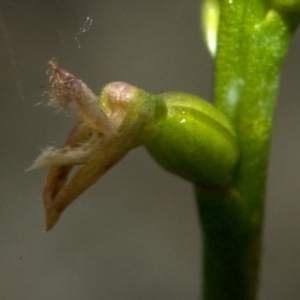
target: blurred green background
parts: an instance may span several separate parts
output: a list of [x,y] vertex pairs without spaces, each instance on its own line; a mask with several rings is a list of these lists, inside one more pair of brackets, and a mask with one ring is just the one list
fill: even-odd
[[[57,57],[61,66],[74,73],[98,93],[105,84],[112,81],[126,81],[152,93],[175,90],[196,94],[207,99],[212,99],[213,66],[200,34],[198,15],[199,2],[195,0],[123,0],[79,1],[54,0],[42,1],[0,0],[0,114],[1,118],[0,141],[0,179],[0,299],[17,300],[66,300],[98,299],[123,300],[198,300],[201,289],[201,231],[198,225],[197,214],[191,184],[161,170],[142,147],[133,151],[94,186],[82,195],[65,213],[56,228],[49,233],[43,233],[44,221],[41,193],[47,170],[24,173],[43,148],[50,145],[60,146],[77,120],[73,117],[44,106],[46,100],[45,93],[49,88],[46,75],[47,63],[52,57]],[[258,300],[298,300],[300,292],[300,156],[300,54],[300,32],[298,31],[284,65],[278,105],[270,165],[260,291]]]

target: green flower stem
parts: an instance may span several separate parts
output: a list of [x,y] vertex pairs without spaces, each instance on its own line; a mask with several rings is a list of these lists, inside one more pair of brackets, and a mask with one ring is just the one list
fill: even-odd
[[200,187],[196,188],[204,239],[204,300],[255,299],[257,292],[262,229],[264,210],[264,196],[274,107],[282,61],[287,51],[290,39],[299,21],[299,14],[286,14],[280,13],[268,7],[267,1],[257,0],[220,0],[220,7],[221,11],[218,38],[218,47],[216,59],[215,98],[215,105],[230,118],[237,132],[241,153],[241,159],[234,176],[231,186],[227,189],[211,190]]

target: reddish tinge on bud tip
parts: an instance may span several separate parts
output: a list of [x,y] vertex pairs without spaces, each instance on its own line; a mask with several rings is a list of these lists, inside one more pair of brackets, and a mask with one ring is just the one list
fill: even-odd
[[84,83],[73,75],[67,71],[59,67],[57,61],[53,58],[49,63],[49,67],[48,71],[50,86],[51,84],[50,99],[50,106],[60,106],[66,109],[73,108],[74,103],[74,99],[79,96],[82,92]]

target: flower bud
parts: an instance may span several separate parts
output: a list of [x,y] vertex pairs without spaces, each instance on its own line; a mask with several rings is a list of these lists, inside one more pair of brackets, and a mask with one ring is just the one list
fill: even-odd
[[[67,71],[59,67],[56,60],[50,61],[49,78],[51,86],[50,97],[50,105],[75,110],[80,119],[62,147],[57,149],[52,147],[45,150],[36,160],[30,169],[50,167],[43,193],[43,197],[46,214],[46,225],[48,231],[56,224],[64,210],[78,197],[124,157],[131,149],[144,144],[156,160],[166,169],[192,182],[206,186],[224,186],[229,182],[238,158],[238,148],[234,130],[225,116],[210,104],[194,96],[180,93],[168,93],[160,95],[152,95],[138,88],[123,82],[110,83],[103,88],[99,98],[88,88],[86,84]],[[77,172],[69,178],[72,168],[76,165],[80,166]]]

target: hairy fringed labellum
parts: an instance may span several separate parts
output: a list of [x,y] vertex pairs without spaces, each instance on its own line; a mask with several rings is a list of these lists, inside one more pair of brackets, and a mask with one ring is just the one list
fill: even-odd
[[210,104],[195,96],[187,94],[172,92],[174,93],[166,93],[161,95],[168,110],[164,118],[162,118],[145,132],[144,144],[148,150],[157,161],[161,165],[167,170],[188,180],[206,186],[224,186],[230,181],[233,171],[238,159],[238,147],[235,132],[227,117]]

